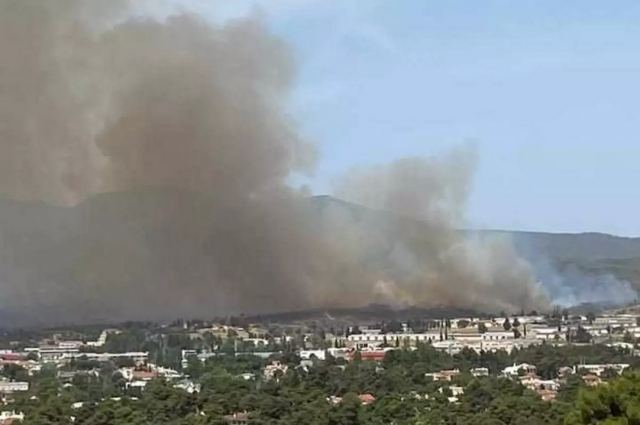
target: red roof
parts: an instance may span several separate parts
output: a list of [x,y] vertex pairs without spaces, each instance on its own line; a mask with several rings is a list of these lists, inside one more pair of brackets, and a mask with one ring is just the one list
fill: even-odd
[[362,360],[373,361],[382,361],[385,357],[385,351],[360,351],[360,356]]
[[150,380],[158,376],[157,372],[147,371],[133,371],[132,376],[133,380],[141,380],[145,381],[146,380]]
[[5,354],[0,354],[0,359],[5,360],[15,361],[20,360],[24,360],[25,358],[24,356],[18,353],[3,353]]
[[361,394],[358,396],[362,404],[367,405],[372,403],[376,400],[374,396],[370,394],[366,393],[365,394]]

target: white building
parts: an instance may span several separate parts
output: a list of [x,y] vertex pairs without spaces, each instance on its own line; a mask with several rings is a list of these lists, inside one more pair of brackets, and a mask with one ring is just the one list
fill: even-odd
[[488,332],[481,334],[482,340],[483,342],[490,341],[506,341],[515,339],[513,331],[488,331]]
[[3,411],[1,412],[0,413],[0,424],[5,424],[5,423],[9,424],[13,422],[14,421],[20,421],[20,422],[24,421],[25,416],[24,413],[20,412],[10,411]]
[[479,368],[474,368],[470,369],[470,372],[472,376],[477,377],[484,377],[489,376],[489,369],[484,367],[477,367]]
[[274,361],[270,364],[265,366],[263,373],[265,380],[269,380],[277,377],[278,373],[283,375],[287,373],[288,367],[287,365],[278,361]]
[[583,370],[591,374],[593,374],[599,377],[607,370],[612,370],[619,374],[629,367],[629,364],[583,364],[576,367],[577,370]]
[[0,393],[4,393],[23,392],[29,390],[29,383],[20,381],[0,381]]
[[502,374],[506,377],[514,377],[518,376],[522,374],[535,374],[536,370],[536,366],[525,363],[520,364],[516,364],[507,367],[503,369]]

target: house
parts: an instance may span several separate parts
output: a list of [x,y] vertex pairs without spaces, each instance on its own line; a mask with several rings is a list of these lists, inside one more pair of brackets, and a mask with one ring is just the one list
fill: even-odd
[[4,380],[0,382],[0,393],[4,393],[23,392],[29,390],[29,382],[13,381],[8,381]]
[[432,347],[439,351],[448,353],[449,355],[453,355],[458,354],[467,346],[459,341],[447,340],[444,341],[437,341],[432,343]]
[[523,386],[529,389],[533,390],[544,389],[557,391],[560,386],[559,382],[554,380],[544,380],[534,374],[530,373],[520,377],[520,381]]
[[326,355],[326,351],[324,350],[301,350],[298,354],[301,359],[304,360],[318,359],[319,360],[325,360]]
[[129,389],[134,389],[143,390],[146,386],[148,382],[149,381],[135,380],[130,382],[126,383],[126,388]]
[[263,374],[265,380],[270,380],[275,378],[277,379],[279,375],[283,375],[287,373],[288,367],[287,365],[278,361],[274,361],[265,367]]
[[513,377],[521,375],[532,374],[536,374],[536,366],[525,363],[519,364],[513,364],[515,365],[507,367],[503,369],[502,374],[506,377]]
[[430,343],[440,341],[442,337],[439,332],[411,333],[392,333],[382,334],[380,330],[376,329],[374,330],[363,330],[362,333],[349,335],[346,342],[348,347],[360,349],[370,347],[374,348],[386,345],[389,346],[415,346],[421,343]]
[[514,332],[510,331],[503,331],[505,330],[498,331],[490,330],[482,335],[482,341],[499,341],[514,340]]
[[20,412],[16,413],[15,411],[3,411],[1,412],[0,413],[0,425],[9,425],[13,423],[14,422],[20,422],[24,421],[25,416],[24,413]]
[[26,356],[25,355],[21,353],[11,352],[5,352],[1,354],[0,355],[0,359],[4,362],[17,362],[26,360]]
[[566,378],[571,375],[575,372],[573,368],[568,366],[563,366],[565,367],[560,367],[558,370],[558,376],[561,378]]
[[200,384],[194,383],[193,381],[186,379],[183,380],[178,382],[174,384],[174,388],[176,388],[181,389],[190,394],[196,393],[200,392],[201,387]]
[[379,362],[384,360],[386,354],[386,350],[363,350],[361,351],[352,351],[349,356],[349,360],[353,361],[356,357],[357,354],[359,354],[361,361],[375,361]]
[[358,395],[358,397],[363,405],[369,405],[375,402],[376,398],[372,395],[368,393],[364,393],[366,394],[362,394]]
[[246,381],[250,381],[255,379],[255,373],[245,372],[237,376],[239,377]]
[[552,340],[565,339],[565,333],[561,330],[556,327],[548,327],[536,327],[529,330],[529,333],[534,335],[536,339],[546,341]]
[[484,377],[489,376],[489,368],[479,367],[478,368],[474,368],[470,369],[470,372],[472,376],[477,377]]
[[149,381],[159,376],[159,375],[156,371],[144,370],[133,370],[131,374],[131,380],[145,381]]
[[342,401],[342,397],[334,396],[330,396],[326,399],[330,404],[335,405],[337,405],[341,403]]
[[[358,395],[358,399],[359,399],[362,405],[369,405],[375,402],[376,398],[371,394],[367,393],[362,394]],[[325,400],[334,406],[342,403],[343,399],[342,397],[336,396],[330,396]]]
[[451,391],[452,395],[452,396],[456,397],[460,396],[464,394],[464,388],[460,386],[449,386],[449,390]]
[[555,400],[557,396],[557,391],[555,390],[549,389],[543,388],[545,389],[540,389],[536,390],[536,392],[541,398],[544,401],[550,402]]
[[583,364],[577,366],[577,370],[583,370],[591,374],[595,374],[600,378],[604,372],[608,370],[614,371],[615,373],[620,374],[629,367],[629,364]]
[[227,424],[232,425],[247,425],[249,422],[249,414],[246,412],[238,412],[236,413],[232,413],[234,414],[224,416],[223,419]]
[[585,384],[586,385],[590,387],[594,387],[599,385],[603,383],[600,377],[596,375],[592,374],[587,374],[583,376],[582,377],[582,378]]
[[444,381],[448,382],[452,380],[452,379],[460,374],[460,373],[459,369],[453,369],[451,370],[442,370],[438,372],[431,373],[427,373],[426,372],[425,377],[429,378],[429,377],[433,379],[435,381]]

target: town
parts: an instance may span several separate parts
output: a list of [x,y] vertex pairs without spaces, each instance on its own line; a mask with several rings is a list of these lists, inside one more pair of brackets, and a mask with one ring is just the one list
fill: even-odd
[[[341,407],[353,388],[360,408],[371,408],[382,401],[392,389],[386,386],[383,391],[349,382],[349,368],[362,366],[380,378],[395,370],[394,364],[401,364],[414,375],[419,370],[420,376],[403,397],[410,396],[423,403],[439,401],[454,406],[463,402],[468,386],[479,380],[488,379],[509,381],[546,403],[556,403],[567,386],[596,387],[640,365],[640,315],[631,310],[583,315],[557,310],[553,313],[441,318],[416,318],[405,321],[375,321],[355,323],[340,319],[281,322],[247,323],[245,318],[229,318],[225,321],[179,320],[169,324],[127,323],[116,326],[27,331],[7,331],[2,334],[0,352],[2,408],[0,425],[38,418],[38,406],[42,405],[43,380],[48,382],[47,390],[66,403],[62,408],[69,421],[83,423],[100,404],[140,404],[147,392],[160,385],[195,399],[206,391],[212,369],[223,373],[226,379],[252,391],[259,391],[267,385],[286,385],[290,379],[310,379],[318,369],[330,369],[344,381],[341,386],[318,395],[330,410]],[[234,407],[232,403],[209,411],[203,407],[194,408],[194,413],[202,419],[217,419],[218,423],[243,424],[260,417],[259,406]]]

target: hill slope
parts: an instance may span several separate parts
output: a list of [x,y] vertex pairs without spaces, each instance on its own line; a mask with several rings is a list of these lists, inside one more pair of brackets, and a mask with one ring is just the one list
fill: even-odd
[[[633,290],[640,290],[640,238],[630,238],[598,233],[582,233],[578,234],[496,230],[462,230],[460,231],[478,238],[497,236],[509,238],[519,255],[529,261],[533,266],[538,278],[549,285],[549,289],[560,298],[565,298],[567,305],[576,302],[596,302],[601,299],[617,302],[625,302],[634,297]],[[341,211],[356,222],[367,222],[374,233],[385,227],[376,225],[393,216],[389,213],[373,210],[329,196],[317,196],[310,199],[313,210],[317,213],[320,220],[327,220],[326,215],[330,212]],[[407,218],[402,219],[414,221],[419,229],[419,221]],[[581,285],[584,292],[579,295]]]
[[[630,238],[598,233],[556,233],[521,231],[493,230],[465,230],[465,232],[481,236],[492,235],[502,235],[510,237],[519,253],[527,257],[542,256],[558,260],[574,260],[583,261],[621,259],[632,259],[640,257],[640,238]],[[329,208],[338,208],[348,212],[353,217],[357,219],[372,215],[387,216],[391,214],[372,210],[362,206],[329,196],[324,195],[311,198],[311,202],[315,209],[321,212],[325,211]]]

